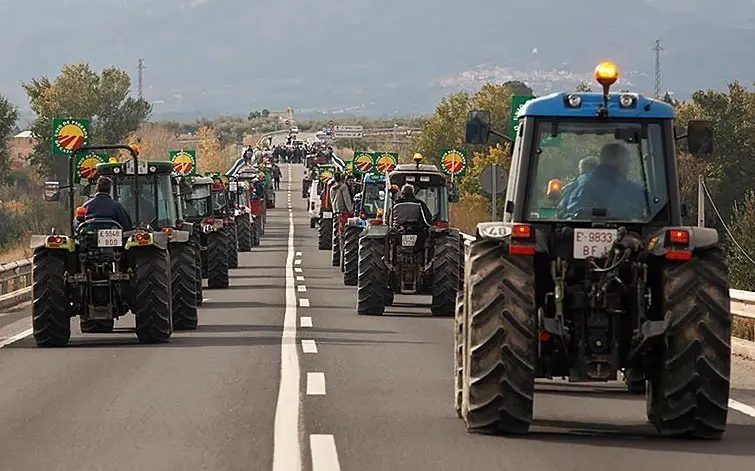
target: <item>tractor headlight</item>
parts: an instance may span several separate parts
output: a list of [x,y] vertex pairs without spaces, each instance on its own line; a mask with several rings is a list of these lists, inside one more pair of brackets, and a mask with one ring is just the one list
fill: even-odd
[[620,96],[620,106],[623,108],[628,108],[634,105],[635,103],[635,97],[631,95],[625,94]]
[[581,104],[581,96],[573,94],[571,94],[567,96],[567,102],[570,107],[575,108],[580,106]]

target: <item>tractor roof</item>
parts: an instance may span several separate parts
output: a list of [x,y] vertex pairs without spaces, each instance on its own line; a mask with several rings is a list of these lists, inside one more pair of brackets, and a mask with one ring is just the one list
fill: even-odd
[[386,177],[382,174],[378,175],[372,174],[365,174],[364,177],[364,183],[380,183],[385,182]]
[[421,164],[409,163],[411,164],[400,164],[389,174],[408,172],[415,173],[420,172],[433,173],[443,175],[438,169],[435,165]]
[[[155,174],[168,175],[173,174],[173,163],[169,161],[150,161],[140,160],[139,163],[140,170],[139,175]],[[115,163],[103,163],[97,164],[97,171],[99,175],[133,175],[133,167],[132,160]]]
[[433,165],[402,164],[397,166],[395,170],[389,173],[388,177],[391,183],[401,185],[405,183],[410,183],[416,186],[422,187],[431,186],[445,186],[447,179],[446,175],[442,173]]
[[[528,116],[557,117],[594,118],[597,114],[598,108],[603,105],[603,93],[565,93],[561,92],[530,100],[523,105],[517,114],[518,119]],[[676,117],[673,107],[664,102],[634,93],[610,93],[608,101],[608,117],[620,119],[672,119]],[[567,97],[571,95],[581,96],[581,104],[576,107],[570,107],[567,102]],[[620,98],[625,95],[634,97],[634,104],[628,107],[621,107]]]
[[198,177],[193,177],[191,180],[192,185],[198,186],[199,185],[212,185],[213,183],[213,179],[209,177],[200,176]]

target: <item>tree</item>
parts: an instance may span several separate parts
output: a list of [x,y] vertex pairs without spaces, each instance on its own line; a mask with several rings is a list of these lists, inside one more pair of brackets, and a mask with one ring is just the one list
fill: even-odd
[[18,118],[18,113],[16,107],[7,100],[4,96],[0,95],[0,182],[1,184],[8,174],[11,158],[8,146],[8,140],[13,136],[16,129],[16,122]]
[[268,118],[270,115],[270,111],[266,109],[263,109],[261,113],[261,117],[266,118]]
[[56,174],[60,177],[67,175],[66,167],[67,158],[52,158],[52,119],[57,118],[91,119],[90,143],[103,145],[120,143],[129,133],[137,130],[141,124],[147,120],[151,112],[151,106],[146,100],[129,97],[131,81],[127,73],[117,68],[106,68],[99,74],[92,70],[89,64],[64,65],[60,74],[52,81],[45,76],[34,78],[22,85],[29,97],[32,110],[38,115],[32,126],[32,131],[38,141],[30,160],[36,166],[46,175]]
[[212,128],[208,127],[201,127],[198,132],[200,140],[198,147],[197,158],[198,167],[203,172],[224,172],[229,169],[223,164],[225,164],[219,139]]
[[588,92],[588,93],[593,91],[592,89],[587,82],[583,81],[580,81],[576,87],[575,90],[577,92]]
[[750,191],[744,197],[733,209],[730,227],[732,234],[738,245],[729,240],[728,262],[732,288],[750,291],[755,290],[755,269],[753,262],[755,258],[755,234],[752,229],[755,222],[755,192]]

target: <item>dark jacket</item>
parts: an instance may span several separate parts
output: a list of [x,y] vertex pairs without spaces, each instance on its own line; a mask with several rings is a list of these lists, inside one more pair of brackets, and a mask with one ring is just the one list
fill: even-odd
[[432,226],[432,222],[433,216],[425,202],[418,199],[414,196],[399,198],[393,205],[390,217],[392,226],[398,226],[404,224],[421,224],[427,227]]
[[97,218],[110,219],[115,221],[121,225],[123,229],[127,231],[132,229],[133,224],[129,215],[123,206],[119,202],[114,200],[110,195],[103,193],[98,193],[83,205],[86,210],[86,218],[89,219]]

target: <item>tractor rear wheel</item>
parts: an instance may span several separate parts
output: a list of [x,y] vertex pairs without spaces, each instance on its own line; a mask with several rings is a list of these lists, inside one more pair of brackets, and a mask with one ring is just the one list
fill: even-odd
[[321,219],[318,229],[318,250],[332,250],[332,219]]
[[456,296],[460,286],[460,277],[463,252],[460,252],[460,235],[458,231],[451,230],[435,240],[434,251],[434,258],[432,262],[432,295],[431,314],[436,317],[450,317],[454,315],[456,303]]
[[385,243],[384,238],[362,237],[359,241],[358,284],[357,314],[362,315],[373,315],[378,316],[384,313],[387,298],[389,294],[388,285],[388,270],[383,260]]
[[239,217],[238,222],[238,246],[240,252],[247,252],[251,251],[252,245],[252,228],[251,221],[248,214],[244,214]]
[[228,237],[224,230],[213,232],[207,235],[208,244],[207,251],[207,262],[208,284],[208,289],[225,289],[229,287],[229,267],[228,263],[229,257],[227,253],[229,249]]
[[466,299],[467,318],[464,324],[464,378],[463,389],[464,417],[468,431],[523,434],[528,432],[532,421],[535,372],[538,348],[534,269],[532,257],[509,255],[506,246],[497,241],[479,240],[472,244],[467,268],[468,274],[464,287]]
[[357,286],[358,279],[359,257],[359,237],[363,228],[354,226],[347,226],[345,230],[344,241],[343,263],[344,267],[343,276],[345,286]]
[[338,217],[334,217],[332,220],[331,240],[332,260],[332,266],[336,267],[340,265],[341,257],[340,242]]
[[663,273],[663,311],[666,317],[665,349],[662,354],[657,374],[651,377],[648,384],[647,399],[648,418],[663,436],[720,439],[725,431],[727,419],[730,381],[731,329],[729,278],[725,255],[721,246],[695,251],[694,258],[688,261],[666,261]]
[[235,223],[227,226],[228,242],[229,249],[228,252],[228,264],[229,268],[233,269],[238,268],[238,239],[237,226]]
[[66,252],[62,250],[40,248],[35,251],[33,256],[32,285],[32,314],[33,336],[38,347],[64,347],[69,343],[71,332],[70,321],[72,308],[70,302],[68,289],[65,280],[65,275],[67,271],[66,258]]
[[198,325],[196,282],[196,259],[193,244],[189,243],[169,243],[169,249],[171,265],[172,320],[174,330],[196,330]]
[[172,320],[172,303],[170,258],[167,250],[162,250],[153,246],[134,249],[134,277],[132,281],[132,298],[131,302],[132,310],[136,318],[136,333],[140,343],[168,343],[173,331]]

